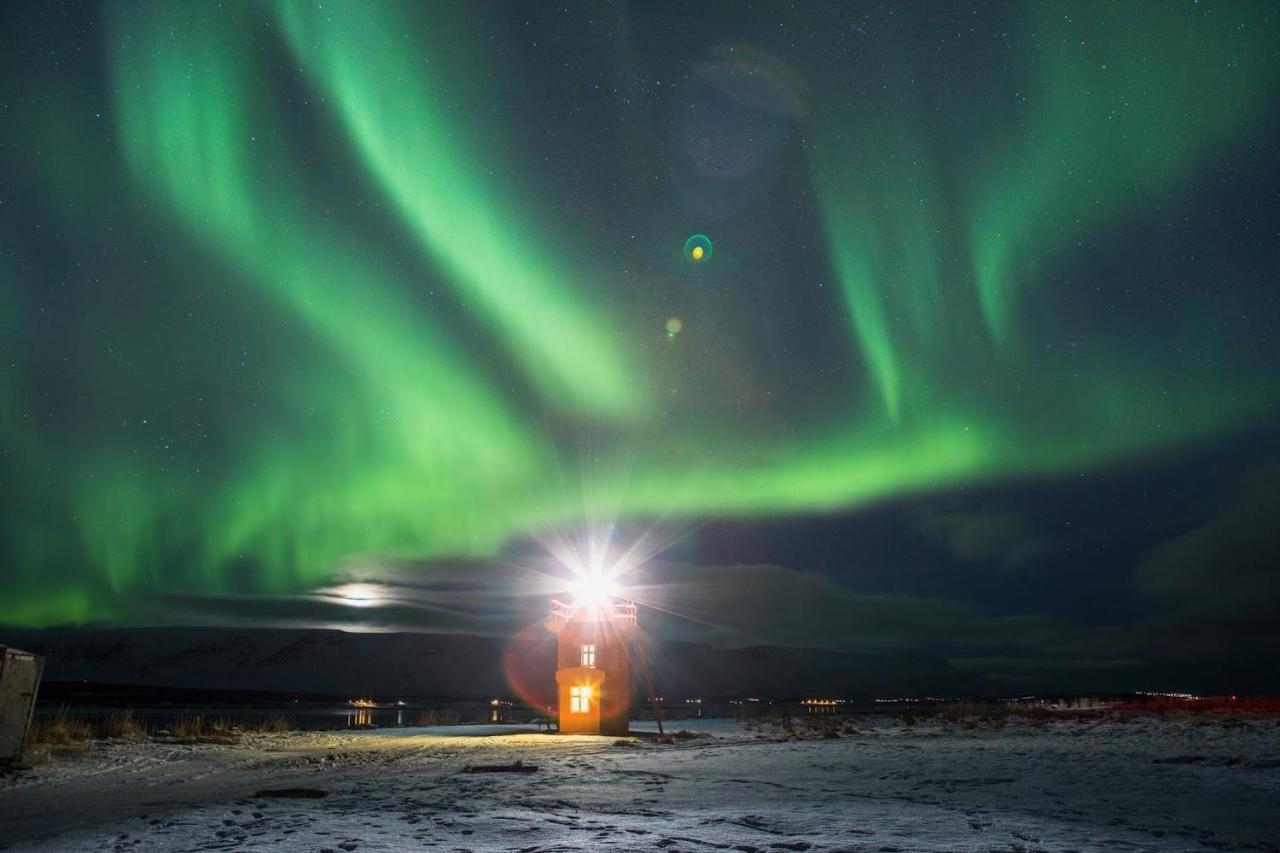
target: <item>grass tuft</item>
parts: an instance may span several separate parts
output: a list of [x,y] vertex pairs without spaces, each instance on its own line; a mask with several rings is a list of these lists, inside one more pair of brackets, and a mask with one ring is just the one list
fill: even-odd
[[285,714],[275,713],[243,721],[240,726],[246,731],[251,731],[267,733],[282,733],[294,731],[296,727],[292,721]]
[[54,715],[46,717],[35,717],[28,735],[30,742],[55,745],[63,745],[82,744],[94,737],[94,728],[85,719],[71,715],[67,708],[63,707]]
[[176,717],[170,730],[173,736],[178,739],[190,742],[213,743],[234,743],[239,740],[240,732],[227,719],[209,719],[201,715]]
[[96,730],[97,736],[101,738],[136,740],[145,739],[148,734],[147,727],[133,715],[133,711],[128,709],[110,715],[99,721]]

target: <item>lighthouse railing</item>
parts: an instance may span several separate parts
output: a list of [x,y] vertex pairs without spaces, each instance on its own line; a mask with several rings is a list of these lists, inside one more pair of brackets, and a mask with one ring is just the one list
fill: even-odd
[[551,620],[555,622],[567,622],[572,621],[576,612],[576,608],[571,604],[567,604],[556,599],[551,599],[550,616]]
[[635,603],[631,601],[614,601],[593,612],[574,603],[567,603],[553,598],[550,603],[550,621],[558,623],[564,623],[577,620],[582,613],[589,619],[594,614],[598,618],[608,621],[619,621],[633,624],[637,623],[637,608]]
[[609,619],[616,621],[623,621],[635,624],[637,620],[637,608],[634,602],[628,601],[623,602],[614,602],[609,605]]

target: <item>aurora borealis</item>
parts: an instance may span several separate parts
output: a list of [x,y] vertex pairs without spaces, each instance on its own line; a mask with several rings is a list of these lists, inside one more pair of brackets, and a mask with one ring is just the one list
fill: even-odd
[[[1062,478],[1181,455],[1271,425],[1280,402],[1276,139],[1280,18],[1268,3],[916,5],[754,5],[338,3],[112,3],[8,10],[2,41],[0,208],[0,515],[1,621],[26,625],[152,618],[169,594],[275,595],[326,585],[351,557],[482,559],[545,527],[591,521],[778,519],[1031,479]],[[705,233],[715,248],[691,264],[685,240]]]

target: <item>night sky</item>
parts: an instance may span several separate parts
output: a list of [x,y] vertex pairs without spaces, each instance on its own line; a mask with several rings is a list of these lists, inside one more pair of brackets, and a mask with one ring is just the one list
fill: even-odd
[[524,582],[556,549],[610,539],[614,557],[634,543],[636,595],[675,614],[653,618],[667,636],[932,654],[992,679],[1059,688],[1280,690],[1280,155],[1280,16],[1271,2],[1062,3],[201,3],[5,3],[0,29],[0,624],[254,624],[509,632],[545,605],[546,581]]

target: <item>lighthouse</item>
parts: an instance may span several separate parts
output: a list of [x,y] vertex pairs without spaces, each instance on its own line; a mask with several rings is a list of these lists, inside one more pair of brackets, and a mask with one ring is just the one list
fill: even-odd
[[608,595],[587,593],[568,603],[553,599],[546,625],[557,639],[557,665],[558,729],[560,733],[623,735],[629,732],[631,686],[631,665],[629,650],[637,626],[635,602],[615,599]]

